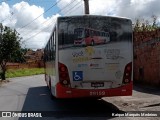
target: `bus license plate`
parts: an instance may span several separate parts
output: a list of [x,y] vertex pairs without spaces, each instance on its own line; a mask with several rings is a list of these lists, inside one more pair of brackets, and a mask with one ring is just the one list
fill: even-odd
[[91,85],[91,87],[104,87],[104,83],[102,82],[92,82]]

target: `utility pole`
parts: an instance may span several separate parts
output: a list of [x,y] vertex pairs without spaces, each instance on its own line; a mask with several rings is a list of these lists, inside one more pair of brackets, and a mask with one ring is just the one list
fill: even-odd
[[89,0],[84,0],[84,2],[85,14],[89,14]]

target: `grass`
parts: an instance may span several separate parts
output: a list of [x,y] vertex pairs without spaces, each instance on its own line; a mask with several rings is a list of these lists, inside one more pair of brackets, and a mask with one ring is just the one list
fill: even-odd
[[6,74],[6,78],[20,77],[25,76],[29,76],[33,75],[44,74],[44,68],[25,68],[23,69],[11,69],[7,70]]

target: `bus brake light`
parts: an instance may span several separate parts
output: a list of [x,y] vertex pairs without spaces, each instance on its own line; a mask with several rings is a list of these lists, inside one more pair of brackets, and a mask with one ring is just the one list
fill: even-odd
[[60,70],[61,72],[65,72],[66,71],[66,67],[62,66],[61,65]]
[[131,79],[132,71],[132,62],[128,63],[125,67],[123,78],[123,83],[125,84],[130,83]]
[[59,64],[59,79],[61,84],[65,86],[70,86],[70,82],[68,70],[66,66],[64,64],[60,63]]

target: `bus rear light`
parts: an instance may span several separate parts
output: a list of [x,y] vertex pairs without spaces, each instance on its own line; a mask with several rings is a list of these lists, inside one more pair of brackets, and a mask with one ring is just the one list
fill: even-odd
[[125,68],[123,78],[123,83],[125,84],[130,83],[132,74],[132,62],[131,62],[129,63],[125,66]]
[[65,72],[66,70],[67,69],[63,66],[61,66],[60,69],[61,72]]
[[64,64],[60,63],[59,64],[59,79],[61,84],[65,86],[70,86],[70,80],[68,70],[66,66]]
[[129,79],[125,79],[124,82],[127,83],[129,82]]
[[127,66],[126,70],[127,68],[127,71],[129,71],[131,70],[131,66]]
[[67,76],[67,74],[65,73],[61,73],[61,77],[64,78],[68,77]]
[[63,84],[66,85],[68,84],[68,81],[67,80],[63,80]]

